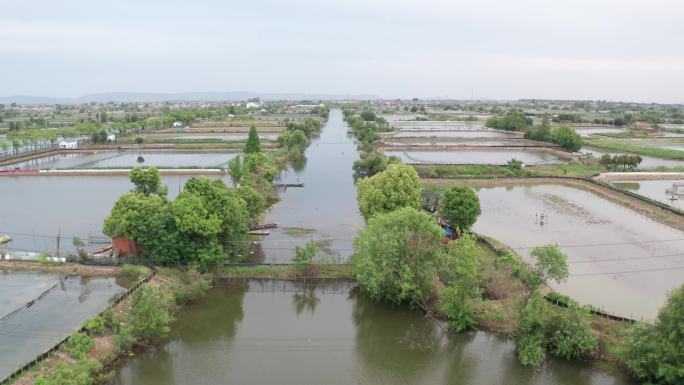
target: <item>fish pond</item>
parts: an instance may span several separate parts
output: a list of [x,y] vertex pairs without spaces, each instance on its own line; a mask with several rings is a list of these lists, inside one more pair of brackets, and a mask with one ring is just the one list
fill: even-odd
[[[86,320],[100,312],[118,295],[124,292],[129,282],[122,279],[110,278],[90,278],[75,276],[69,276],[53,273],[0,270],[0,289],[3,293],[0,297],[0,339],[0,379],[4,378],[17,368],[48,349],[80,327]],[[36,301],[29,307],[24,306],[32,300]]]
[[[18,176],[10,177],[6,176],[0,179],[0,235],[9,234],[13,240],[3,247],[11,253],[16,252],[45,252],[52,253],[56,251],[56,236],[61,233],[60,250],[65,251],[74,251],[72,237],[77,237],[86,242],[108,242],[101,233],[104,219],[110,212],[117,198],[134,187],[127,176]],[[162,176],[162,183],[168,187],[168,195],[171,200],[181,191],[185,183],[192,176]],[[229,177],[222,177],[227,184],[231,183]]]
[[684,209],[684,203],[681,201],[684,200],[684,194],[673,197],[673,194],[666,191],[669,189],[673,189],[673,185],[677,183],[683,185],[684,185],[684,180],[638,180],[636,181],[618,181],[610,182],[613,186],[632,192],[679,209]]
[[40,157],[10,165],[4,166],[4,169],[99,169],[122,168],[132,168],[136,166],[147,167],[176,168],[192,167],[197,168],[225,168],[227,164],[237,153],[209,153],[201,152],[197,153],[175,152],[129,151],[124,152],[110,151],[101,152],[81,152],[61,153]]
[[537,184],[477,188],[483,212],[473,227],[477,233],[495,238],[527,258],[533,247],[553,243],[558,244],[569,257],[570,276],[566,283],[550,283],[553,288],[585,304],[589,304],[614,314],[637,319],[654,319],[659,308],[664,304],[668,291],[680,286],[684,281],[684,232],[664,225],[586,190],[559,184]]
[[399,157],[402,162],[408,164],[477,164],[504,165],[510,160],[514,158],[521,161],[526,165],[538,165],[545,164],[564,163],[564,160],[553,154],[541,151],[509,150],[510,149],[492,150],[472,150],[435,151],[386,151],[385,155]]

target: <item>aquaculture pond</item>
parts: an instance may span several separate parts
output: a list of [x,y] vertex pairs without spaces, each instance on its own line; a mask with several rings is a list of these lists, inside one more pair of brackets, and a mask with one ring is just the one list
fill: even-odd
[[532,247],[553,243],[558,244],[569,257],[570,277],[565,284],[550,283],[552,287],[584,304],[590,304],[615,314],[638,319],[654,319],[658,310],[664,303],[668,291],[684,283],[684,232],[667,226],[588,191],[558,184],[481,187],[477,191],[483,212],[474,226],[474,231],[495,238],[527,257]]
[[[639,155],[642,159],[642,161],[637,168],[642,169],[649,169],[661,167],[684,167],[684,161],[658,158],[650,156],[644,155]],[[608,152],[606,151],[597,149],[590,147],[583,147],[581,150],[582,153],[587,153],[592,155],[597,158],[600,158],[603,154],[618,155],[623,154],[621,153]]]
[[394,146],[466,146],[499,147],[503,146],[508,147],[525,147],[539,146],[533,142],[522,139],[506,139],[502,140],[492,139],[488,140],[468,139],[456,139],[434,138],[407,138],[400,140],[390,138],[382,141],[387,145]]
[[238,154],[232,153],[209,153],[201,152],[195,153],[175,152],[129,151],[125,152],[109,151],[85,152],[59,153],[21,162],[3,167],[5,169],[98,169],[121,168],[131,168],[136,166],[174,168],[192,167],[211,168],[218,168],[225,167],[230,159]]
[[467,150],[438,151],[386,151],[384,155],[391,156],[398,156],[403,163],[412,164],[481,164],[504,165],[510,160],[514,158],[521,161],[526,165],[535,165],[544,164],[563,163],[564,161],[557,156],[547,152],[539,151],[511,150],[507,149],[495,150]]
[[586,137],[597,134],[607,134],[612,133],[614,134],[626,132],[626,129],[619,128],[613,127],[592,127],[590,128],[575,128],[575,130],[581,137]]
[[[165,139],[176,140],[201,141],[206,140],[235,141],[246,141],[249,133],[226,133],[224,134],[168,134],[148,135],[147,138],[151,140],[167,140]],[[278,134],[259,133],[259,138],[263,140],[277,140]]]
[[[99,246],[98,242],[106,244],[110,241],[101,234],[104,219],[109,213],[117,198],[134,187],[127,176],[5,176],[0,178],[0,235],[7,234],[13,238],[4,248],[11,253],[38,252],[56,252],[56,236],[61,233],[61,242],[60,247],[62,251],[73,251],[73,237],[78,237],[87,242],[91,242],[90,248]],[[168,188],[168,195],[171,200],[181,191],[185,183],[192,176],[163,176],[162,181]],[[229,177],[222,177],[226,183],[231,183]]]
[[410,138],[414,137],[419,138],[428,138],[432,137],[439,138],[521,138],[522,134],[517,133],[493,130],[399,130],[388,136],[389,138],[393,137],[402,138]]
[[346,261],[352,252],[352,240],[364,222],[358,210],[352,166],[358,155],[356,146],[347,132],[348,128],[339,109],[330,111],[329,119],[318,138],[313,139],[305,153],[306,161],[296,163],[282,175],[281,181],[285,183],[304,183],[304,187],[290,187],[280,191],[280,201],[266,215],[264,222],[280,224],[277,229],[272,229],[270,235],[263,237],[261,242],[252,251],[251,261],[273,261],[288,262],[294,254],[294,250],[297,245],[304,245],[311,237],[317,240],[319,248],[317,260],[338,261]]
[[[627,181],[616,181],[610,183],[614,186],[646,197],[679,209],[684,209],[684,194],[676,195],[667,192],[668,189],[672,190],[675,183],[684,186],[684,179],[678,180],[649,180]],[[684,192],[684,187],[680,189]]]
[[127,360],[116,372],[112,382],[119,385],[145,384],[149,385],[240,384],[244,385],[279,384],[285,385],[314,384],[398,384],[480,385],[499,384],[567,385],[627,385],[627,380],[590,369],[589,365],[552,359],[538,372],[518,364],[513,343],[505,337],[485,332],[466,333],[447,338],[438,325],[418,311],[373,301],[354,290],[340,290],[323,287],[316,289],[297,288],[288,283],[268,284],[265,290],[260,283],[252,283],[249,288],[215,288],[201,301],[190,306],[179,315],[168,340]]
[[[80,327],[84,321],[102,311],[115,296],[125,291],[125,286],[129,283],[113,278],[90,278],[75,276],[66,276],[54,273],[0,270],[0,320],[0,379],[4,378],[17,368],[48,349]],[[23,306],[33,300],[37,300],[29,307]]]
[[390,125],[397,128],[402,129],[466,129],[470,130],[483,129],[484,127],[483,122],[473,121],[391,121]]

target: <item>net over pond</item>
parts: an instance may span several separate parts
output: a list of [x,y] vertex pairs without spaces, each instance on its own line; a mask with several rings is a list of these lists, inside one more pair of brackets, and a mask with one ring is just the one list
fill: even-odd
[[[0,288],[2,292],[0,303],[0,317],[5,317],[8,311],[19,310],[0,322],[0,379],[4,378],[17,368],[50,348],[80,326],[87,319],[102,311],[115,296],[125,291],[124,287],[118,284],[114,278],[86,278],[74,276],[64,276],[52,273],[24,272],[0,270]],[[20,307],[27,302],[36,299],[41,293],[46,293],[30,307]]]

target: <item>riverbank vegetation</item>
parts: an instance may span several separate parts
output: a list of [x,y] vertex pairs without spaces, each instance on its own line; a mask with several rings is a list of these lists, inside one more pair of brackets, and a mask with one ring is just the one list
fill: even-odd
[[[413,199],[398,200],[391,206],[376,210],[365,210],[367,224],[354,241],[353,271],[361,289],[375,299],[420,307],[434,317],[446,320],[446,331],[455,332],[481,327],[506,333],[516,342],[518,359],[522,364],[538,367],[543,364],[547,355],[569,360],[601,360],[601,367],[630,367],[632,373],[641,378],[657,378],[649,362],[629,360],[637,349],[650,349],[651,356],[668,361],[681,354],[680,346],[668,351],[672,341],[667,338],[667,326],[653,327],[638,326],[631,332],[632,340],[625,339],[630,325],[591,316],[589,307],[580,305],[571,299],[548,291],[546,281],[562,282],[568,278],[569,270],[566,254],[557,245],[543,245],[531,249],[532,264],[528,264],[510,250],[490,240],[482,241],[467,230],[479,213],[479,203],[468,193],[469,187],[461,186],[449,189],[432,188],[422,191],[411,183],[401,183],[402,178],[394,178],[398,185],[385,184],[376,194],[405,197],[420,194],[424,212],[416,210]],[[671,324],[684,326],[684,312],[678,311]],[[438,223],[457,227],[456,238],[440,227]],[[389,169],[366,180],[380,180]],[[362,187],[359,191],[359,206],[365,198]],[[661,318],[668,319],[672,311],[663,310]],[[558,306],[549,303],[545,296],[563,304]],[[646,345],[646,340],[655,340],[653,347]],[[358,184],[368,183],[361,179]]]
[[199,273],[191,268],[185,271],[159,268],[156,277],[149,283],[140,287],[135,293],[114,307],[110,307],[97,316],[86,321],[83,326],[83,330],[72,335],[59,351],[17,379],[13,384],[60,385],[88,385],[106,383],[111,379],[113,366],[119,359],[133,355],[136,351],[156,343],[167,335],[178,311],[185,305],[202,297],[212,284],[210,277]]

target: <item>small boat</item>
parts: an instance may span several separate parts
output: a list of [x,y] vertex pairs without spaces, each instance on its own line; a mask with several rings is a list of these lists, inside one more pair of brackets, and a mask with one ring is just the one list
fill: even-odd
[[4,244],[9,242],[13,239],[8,235],[0,235],[0,244]]
[[251,230],[246,233],[250,235],[255,235],[266,236],[270,234],[270,230],[264,229],[261,229],[257,230]]

